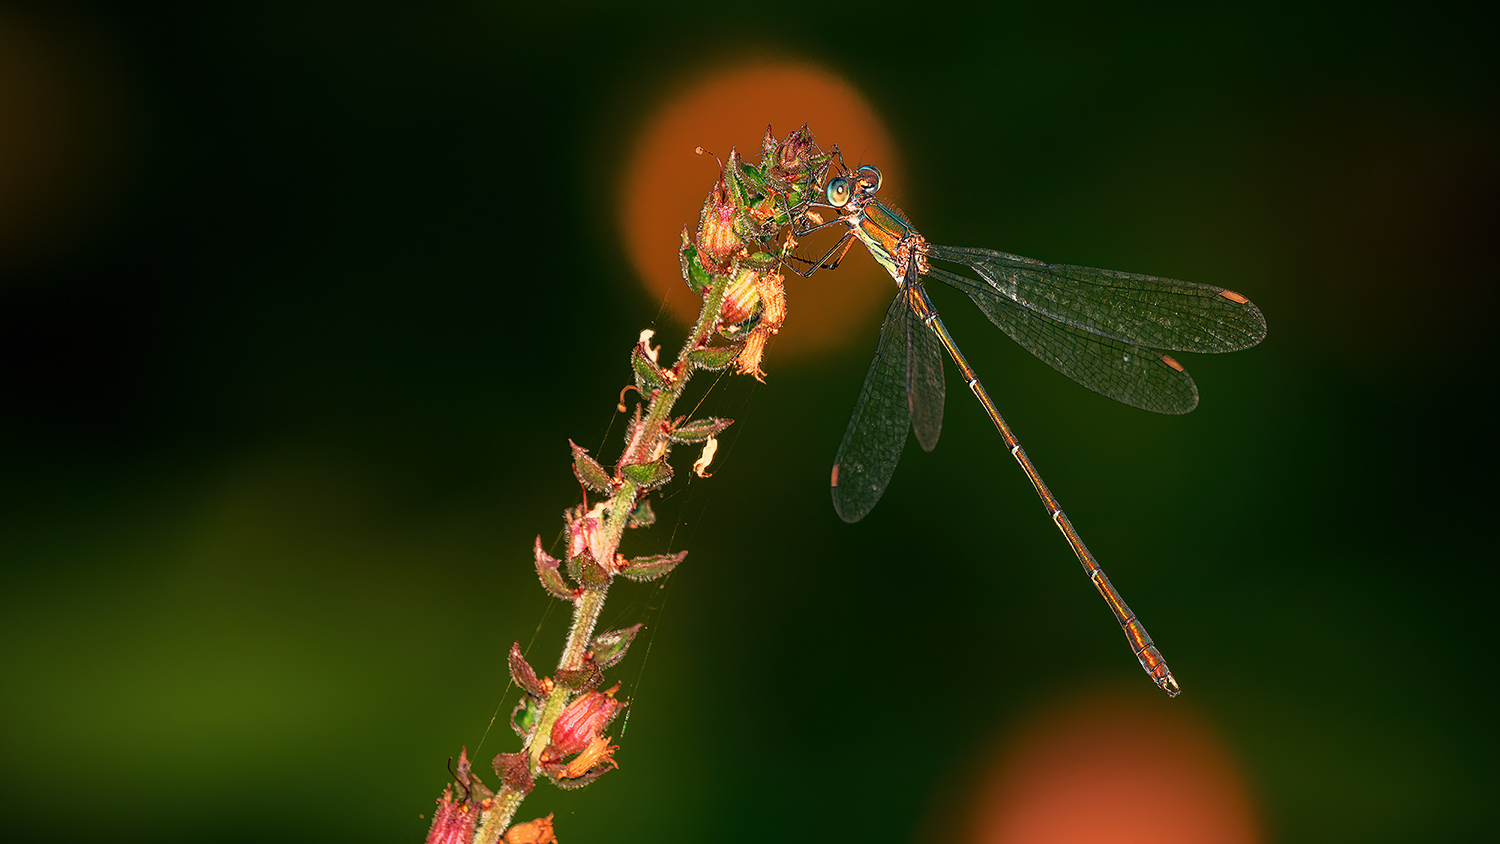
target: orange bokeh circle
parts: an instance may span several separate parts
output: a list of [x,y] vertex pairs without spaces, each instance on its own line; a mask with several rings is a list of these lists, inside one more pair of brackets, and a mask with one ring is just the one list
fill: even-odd
[[[694,156],[698,145],[725,158],[733,146],[748,158],[757,156],[768,123],[779,139],[807,122],[824,150],[837,143],[849,165],[874,162],[883,170],[885,185],[900,184],[901,167],[888,134],[867,102],[845,82],[829,72],[803,63],[757,63],[710,76],[675,94],[647,124],[635,142],[620,190],[620,225],[627,254],[647,290],[679,322],[694,317],[700,302],[685,286],[679,266],[680,233],[684,225],[695,232],[702,203],[719,174],[714,158]],[[837,270],[819,272],[807,280],[787,272],[788,317],[784,326],[768,348],[768,360],[821,352],[865,340],[873,347],[880,310],[895,292],[892,280],[857,246]],[[835,231],[810,237],[798,253],[817,258],[838,238]]]
[[1059,844],[1152,842],[1156,844],[1252,844],[1264,840],[1245,780],[1229,749],[1214,729],[1176,702],[1142,700],[1133,696],[1105,694],[1049,707],[1047,712],[1025,722],[1011,739],[1001,744],[991,769],[983,775],[967,814],[967,830],[961,839],[976,844]]

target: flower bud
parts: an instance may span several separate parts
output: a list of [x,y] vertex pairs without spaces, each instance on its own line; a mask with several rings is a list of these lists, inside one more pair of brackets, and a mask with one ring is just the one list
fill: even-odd
[[809,126],[805,123],[802,127],[790,133],[779,149],[776,165],[782,175],[789,178],[801,173],[809,167],[810,156],[816,146]]
[[427,844],[468,844],[473,837],[478,814],[467,800],[454,801],[452,795],[452,785],[445,786],[443,797],[437,801],[438,808],[426,839]]
[[625,705],[612,697],[618,689],[618,685],[605,692],[590,692],[579,696],[566,707],[552,727],[550,737],[551,743],[547,751],[559,758],[584,751],[602,732]]
[[438,808],[426,839],[429,844],[469,844],[474,835],[476,824],[482,813],[490,807],[493,793],[473,774],[465,748],[461,751],[456,771],[452,766],[450,757],[450,772],[454,774],[456,784],[464,789],[463,799],[455,800],[452,785],[446,786],[442,797],[437,802]]
[[735,326],[746,321],[757,314],[761,304],[760,292],[761,288],[761,271],[748,267],[741,267],[725,288],[721,310],[721,324],[725,326]]
[[696,241],[699,262],[711,273],[726,273],[734,257],[744,245],[743,239],[735,230],[735,218],[739,209],[723,176],[715,184],[701,211]]

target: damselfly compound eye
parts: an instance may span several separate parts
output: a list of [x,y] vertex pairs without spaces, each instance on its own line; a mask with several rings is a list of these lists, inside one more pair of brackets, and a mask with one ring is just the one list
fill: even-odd
[[842,207],[847,204],[851,197],[851,185],[848,179],[840,176],[830,181],[827,187],[826,192],[828,203],[835,207]]
[[882,175],[880,170],[876,167],[872,165],[862,165],[856,173],[856,176],[862,185],[868,185],[872,192],[878,191],[882,183]]

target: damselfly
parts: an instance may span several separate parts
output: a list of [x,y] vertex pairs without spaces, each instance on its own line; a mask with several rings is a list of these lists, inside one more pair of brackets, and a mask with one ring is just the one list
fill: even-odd
[[[929,242],[901,215],[875,198],[883,177],[876,167],[865,165],[850,173],[839,158],[840,175],[828,180],[822,199],[793,210],[794,232],[799,237],[826,226],[848,226],[840,241],[801,275],[835,267],[857,239],[891,275],[899,288],[882,324],[878,346],[836,456],[831,478],[833,505],[846,522],[860,521],[874,506],[888,485],[911,428],[924,451],[934,449],[941,427],[944,392],[942,353],[945,349],[1036,490],[1044,506],[1118,620],[1143,668],[1157,685],[1173,697],[1181,691],[1159,651],[1086,546],[955,343],[921,283],[930,278],[965,292],[993,323],[1031,353],[1084,386],[1129,405],[1158,413],[1183,414],[1198,404],[1197,387],[1182,365],[1164,351],[1220,353],[1249,348],[1265,338],[1263,314],[1244,295],[1221,288],[1160,277],[1044,262],[988,249],[940,246]],[[980,276],[978,280],[936,267],[935,262],[967,266]],[[812,208],[830,208],[840,216],[820,222]]]

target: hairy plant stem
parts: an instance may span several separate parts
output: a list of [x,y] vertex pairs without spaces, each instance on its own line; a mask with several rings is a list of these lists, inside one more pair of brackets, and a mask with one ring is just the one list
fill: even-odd
[[[694,350],[706,347],[719,322],[724,293],[731,275],[714,276],[692,331],[683,346],[671,371],[674,377],[650,399],[644,416],[632,433],[620,460],[621,464],[649,462],[669,447],[666,422],[692,374],[699,368],[690,356]],[[558,666],[560,670],[581,670],[613,577],[597,585],[583,584],[582,593],[575,601],[573,619]],[[601,559],[596,561],[608,568],[611,564],[640,491],[639,484],[626,479],[603,511]],[[533,780],[542,778],[541,755],[548,744],[552,727],[576,693],[558,683],[542,705],[539,717],[525,744]],[[477,844],[493,844],[508,827],[526,794],[504,785],[496,794],[492,806],[483,812],[474,839]]]

